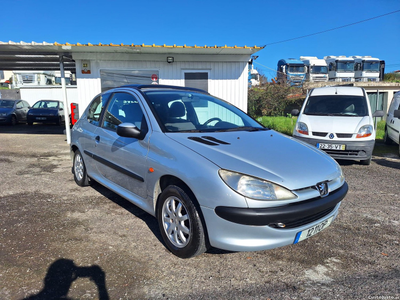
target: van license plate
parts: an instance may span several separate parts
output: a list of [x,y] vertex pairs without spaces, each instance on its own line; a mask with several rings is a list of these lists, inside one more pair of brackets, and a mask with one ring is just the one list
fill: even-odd
[[36,120],[45,120],[48,118],[44,117],[36,117]]
[[331,217],[316,225],[307,229],[297,233],[294,243],[295,244],[312,236],[320,232],[324,229],[328,227],[330,225],[334,218],[334,216]]
[[317,143],[317,148],[325,150],[345,150],[346,146],[341,144],[331,144],[321,143]]

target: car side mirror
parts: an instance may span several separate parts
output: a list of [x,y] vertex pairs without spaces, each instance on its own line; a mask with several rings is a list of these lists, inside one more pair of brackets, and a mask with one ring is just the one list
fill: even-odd
[[395,110],[394,112],[394,116],[395,118],[399,118],[400,120],[400,110]]
[[122,123],[118,125],[117,130],[117,134],[122,137],[134,138],[138,139],[142,139],[142,134],[141,132],[134,124],[130,123]]
[[291,115],[294,116],[298,116],[299,114],[299,110],[298,109],[294,109],[291,111]]
[[372,116],[373,117],[383,117],[384,116],[384,112],[381,110],[377,110],[377,112],[376,110]]

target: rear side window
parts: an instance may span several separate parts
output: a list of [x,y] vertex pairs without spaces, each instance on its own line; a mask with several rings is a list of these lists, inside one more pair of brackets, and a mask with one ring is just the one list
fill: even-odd
[[100,121],[101,115],[105,106],[110,95],[109,93],[105,94],[102,94],[96,97],[89,105],[87,118],[88,122],[96,126],[100,126]]
[[99,126],[99,124],[102,108],[101,101],[101,97],[99,96],[93,100],[88,109],[88,116],[87,118],[88,122],[96,126]]
[[313,96],[309,97],[307,102],[303,113],[307,115],[335,116],[368,116],[368,108],[366,98],[362,96],[332,95],[323,95],[321,96]]

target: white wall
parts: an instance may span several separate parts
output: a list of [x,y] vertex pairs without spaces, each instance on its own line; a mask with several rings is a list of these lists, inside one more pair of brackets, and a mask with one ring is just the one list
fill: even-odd
[[[90,59],[90,64],[91,74],[82,74],[81,70],[82,59],[89,60],[90,56],[79,55],[83,59],[75,58],[77,69],[78,102],[83,109],[87,106],[94,97],[101,92],[100,70],[114,69],[123,70],[159,70],[159,84],[184,86],[184,71],[206,71],[209,73],[208,92],[233,104],[243,110],[247,112],[248,71],[247,67],[248,56],[238,55],[229,57],[198,55],[195,57],[183,57],[175,56],[175,62],[168,64],[165,59],[166,55],[159,56],[152,60],[127,60],[128,56],[122,56],[115,60],[106,60],[102,55],[101,59]],[[192,61],[179,61],[181,60],[194,60]]]
[[[63,100],[62,94],[62,90],[61,86],[38,86],[34,87],[21,87],[20,90],[21,99],[25,100],[31,105],[32,105],[39,100],[45,99],[52,100]],[[68,104],[73,103],[77,103],[78,99],[78,91],[76,86],[67,86],[66,91],[67,89],[67,96]]]

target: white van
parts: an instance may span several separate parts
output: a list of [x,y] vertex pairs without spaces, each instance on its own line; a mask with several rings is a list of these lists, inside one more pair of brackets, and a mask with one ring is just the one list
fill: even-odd
[[400,92],[397,92],[394,96],[390,105],[388,113],[386,122],[385,131],[384,142],[387,144],[391,144],[394,142],[398,144],[399,144],[399,157],[400,155]]
[[324,151],[336,159],[353,160],[359,160],[361,164],[368,165],[370,164],[373,149],[375,142],[375,133],[373,117],[381,117],[384,115],[383,111],[377,111],[372,115],[368,97],[364,89],[359,87],[338,86],[336,87],[325,87],[312,89],[309,93],[300,111],[296,110],[292,111],[292,115],[298,115],[298,119],[293,134],[295,138],[311,144]]

